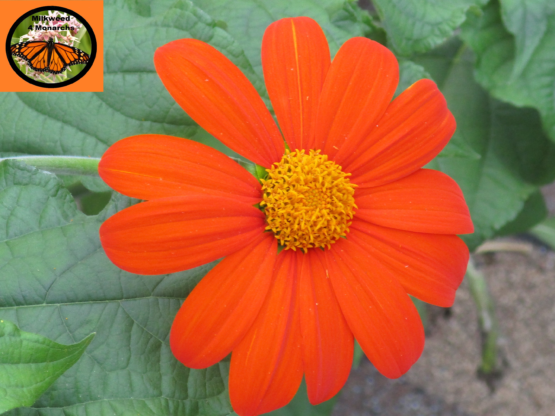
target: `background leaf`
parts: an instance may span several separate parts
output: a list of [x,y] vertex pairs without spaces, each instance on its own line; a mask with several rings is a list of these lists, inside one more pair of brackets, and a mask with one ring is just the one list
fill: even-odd
[[316,20],[325,32],[330,47],[330,51],[333,57],[343,42],[354,36],[362,36],[372,28],[368,24],[369,16],[351,2],[343,0],[286,0],[262,2],[257,0],[192,0],[196,5],[222,24],[226,31],[244,47],[247,56],[258,75],[262,78],[261,49],[262,37],[267,26],[275,21],[286,17],[307,16]]
[[426,52],[452,36],[453,32],[465,19],[466,11],[472,6],[478,6],[487,2],[487,0],[415,0],[411,1],[395,0],[374,0],[373,2],[380,16],[388,36],[389,44],[400,55],[409,56],[413,54]]
[[[555,60],[552,55],[555,48],[555,2],[548,0],[535,0],[530,2],[526,1],[515,2],[511,1],[504,2],[504,17],[511,31],[519,30],[516,38],[505,28],[498,1],[493,1],[485,8],[482,16],[470,16],[463,27],[462,36],[474,51],[477,57],[476,64],[476,80],[495,97],[515,105],[537,108],[541,114],[545,131],[555,141]],[[536,19],[538,13],[542,14],[541,18]],[[525,28],[525,32],[520,31]]]
[[539,45],[547,30],[549,17],[555,6],[551,0],[501,0],[501,13],[504,24],[508,31],[513,34],[515,41],[515,59],[511,81],[514,81],[522,72],[529,62],[538,45]]
[[[475,227],[475,233],[462,237],[473,251],[484,239],[493,237],[498,230],[517,217],[529,196],[538,189],[536,183],[540,183],[539,177],[527,170],[529,166],[544,164],[543,158],[547,157],[543,150],[543,145],[550,149],[551,144],[542,131],[537,119],[531,118],[528,110],[518,108],[491,98],[473,79],[473,58],[471,53],[456,41],[446,45],[417,61],[427,69],[438,82],[457,121],[457,129],[451,141],[455,143],[466,142],[481,158],[461,157],[439,157],[430,163],[429,167],[443,171],[455,179],[461,187],[467,201]],[[525,139],[530,148],[526,150],[526,157],[522,157],[519,148],[522,138],[518,134],[523,131],[539,133],[527,135]],[[518,128],[507,125],[507,120],[514,120]],[[525,181],[526,171],[530,175],[529,182]]]
[[14,161],[5,161],[0,164],[0,203],[4,208],[0,213],[0,269],[0,319],[16,323],[22,330],[42,335],[64,344],[73,343],[96,331],[96,336],[81,359],[57,380],[32,407],[14,410],[7,415],[65,416],[69,413],[105,416],[134,414],[187,416],[232,414],[226,387],[228,365],[225,361],[205,370],[190,370],[175,360],[170,350],[168,341],[171,324],[180,305],[198,281],[213,265],[208,265],[180,273],[160,276],[138,276],[120,270],[108,260],[99,242],[98,229],[104,219],[136,201],[117,195],[100,215],[91,217],[79,212],[72,197],[55,176]]
[[42,154],[88,156],[101,156],[108,147],[119,139],[132,135],[146,133],[156,133],[185,137],[204,142],[224,152],[227,148],[202,130],[180,108],[165,89],[154,69],[153,55],[156,48],[172,40],[193,37],[207,42],[223,52],[249,76],[262,94],[266,92],[261,78],[256,75],[238,43],[227,33],[219,27],[213,19],[187,1],[138,2],[113,0],[104,2],[105,16],[105,50],[104,93],[4,93],[0,105],[0,110],[3,116],[0,120],[0,155],[23,154]]
[[56,343],[42,336],[22,331],[11,322],[0,320],[0,413],[18,407],[32,405],[45,390],[80,358],[94,337],[93,333],[79,342],[71,345],[64,345]]
[[521,210],[518,214],[515,219],[506,224],[496,232],[496,235],[501,236],[523,233],[526,232],[547,218],[548,212],[544,198],[541,192],[538,190],[530,195],[530,196],[525,202]]

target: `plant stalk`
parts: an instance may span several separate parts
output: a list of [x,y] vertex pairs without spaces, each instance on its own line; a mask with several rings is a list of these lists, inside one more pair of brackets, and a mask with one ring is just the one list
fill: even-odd
[[12,157],[1,158],[0,162],[7,160],[14,160],[25,163],[36,168],[60,175],[98,176],[98,165],[100,161],[100,158],[96,158],[72,156],[16,156]]
[[469,260],[466,276],[470,290],[478,311],[479,317],[479,324],[482,342],[482,358],[481,363],[478,369],[478,373],[486,382],[491,389],[493,389],[495,380],[501,376],[503,366],[498,347],[498,340],[500,333],[499,327],[495,311],[495,306],[494,301],[489,292],[486,279],[483,274],[477,270],[471,257]]

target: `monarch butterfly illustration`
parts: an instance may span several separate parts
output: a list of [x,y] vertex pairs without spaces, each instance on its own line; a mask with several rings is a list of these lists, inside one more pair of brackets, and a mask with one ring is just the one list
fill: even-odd
[[60,74],[66,70],[69,66],[77,64],[87,64],[90,58],[88,54],[76,48],[60,43],[55,43],[52,37],[47,41],[30,41],[15,44],[11,46],[11,51],[12,55],[22,58],[34,71],[41,72],[49,72],[53,74]]

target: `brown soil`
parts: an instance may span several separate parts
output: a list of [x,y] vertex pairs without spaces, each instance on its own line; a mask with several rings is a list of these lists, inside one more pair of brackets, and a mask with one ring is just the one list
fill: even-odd
[[[499,344],[507,365],[493,391],[476,375],[480,360],[480,338],[477,312],[465,281],[460,288],[454,305],[446,315],[440,308],[434,308],[423,355],[408,373],[399,380],[388,380],[381,376],[365,358],[352,374],[340,396],[332,416],[418,416],[554,416],[555,410],[555,252],[538,243],[524,237],[517,240],[529,245],[531,252],[527,254],[503,252],[473,256],[477,267],[486,276],[490,290],[495,300],[501,335]],[[547,188],[546,199],[551,212],[555,214],[555,186]]]

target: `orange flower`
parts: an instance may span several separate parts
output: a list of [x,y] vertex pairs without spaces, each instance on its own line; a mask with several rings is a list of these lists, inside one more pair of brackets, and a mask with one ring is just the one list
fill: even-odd
[[182,305],[171,330],[170,345],[177,359],[190,368],[205,368],[232,354],[228,389],[235,412],[243,416],[258,415],[284,406],[295,395],[304,373],[310,401],[315,404],[333,397],[345,383],[352,365],[353,335],[379,371],[390,379],[403,375],[420,356],[424,343],[423,327],[409,294],[437,306],[450,306],[467,267],[468,247],[455,235],[474,231],[465,201],[458,185],[444,173],[421,168],[444,148],[455,129],[455,121],[435,83],[421,79],[392,101],[398,81],[398,64],[393,54],[380,44],[365,38],[352,38],[343,45],[331,63],[325,35],[315,21],[302,17],[278,20],[267,28],[262,45],[262,62],[267,87],[282,133],[252,85],[236,66],[210,45],[194,39],[177,40],[157,49],[154,60],[158,74],[174,99],[196,122],[230,148],[268,170],[268,177],[260,183],[237,163],[213,149],[193,141],[160,135],[139,135],[119,141],[106,152],[99,166],[100,175],[115,191],[148,201],[125,209],[104,222],[99,234],[107,256],[122,269],[141,274],[164,274],[188,269],[224,257],[201,281]]

